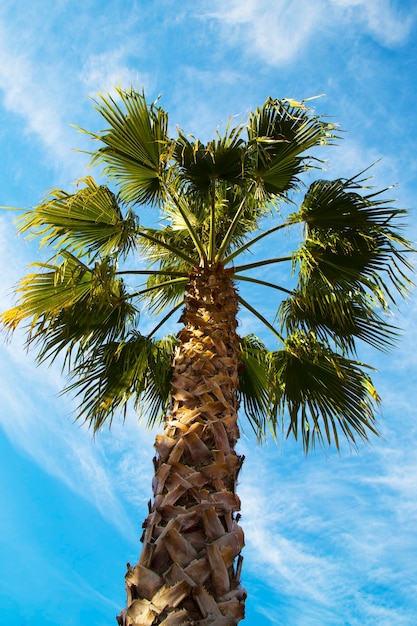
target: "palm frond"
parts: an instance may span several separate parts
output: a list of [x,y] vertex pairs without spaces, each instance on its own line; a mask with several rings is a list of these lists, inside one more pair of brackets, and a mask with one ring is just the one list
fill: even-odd
[[81,398],[76,419],[83,419],[96,431],[106,423],[111,423],[115,413],[121,411],[125,416],[129,400],[132,400],[134,408],[141,414],[146,412],[148,426],[153,426],[164,414],[168,407],[172,369],[173,352],[177,341],[174,337],[168,337],[163,340],[152,340],[136,332],[132,332],[124,341],[102,344],[74,367],[71,373],[72,381],[63,392],[71,392]]
[[139,237],[138,241],[141,252],[151,265],[158,263],[162,264],[176,266],[179,268],[187,267],[189,269],[199,264],[199,257],[188,235],[181,232],[176,231],[169,226],[161,229],[146,228],[142,228],[139,233]]
[[304,152],[318,145],[331,142],[334,137],[334,126],[322,120],[301,103],[292,103],[288,101],[268,98],[264,105],[250,115],[247,127],[250,148],[246,166],[248,171],[252,171],[252,176],[258,183],[263,186],[267,194],[283,194],[298,186],[299,182],[298,176],[308,165],[313,160]]
[[71,194],[59,189],[51,190],[41,204],[26,212],[18,219],[18,230],[23,233],[29,232],[31,237],[41,237],[41,246],[64,247],[78,255],[87,255],[91,258],[98,254],[107,256],[113,254],[124,256],[135,246],[138,223],[137,218],[131,210],[124,217],[114,194],[105,186],[99,186],[90,176],[77,181],[77,186],[84,185],[76,193]]
[[226,181],[232,183],[242,179],[245,143],[240,136],[243,129],[242,125],[234,128],[228,122],[224,135],[218,134],[216,138],[205,145],[198,140],[185,135],[180,131],[172,155],[179,167],[181,180],[189,186],[191,190],[206,196],[217,180]]
[[342,351],[356,352],[356,339],[364,341],[376,349],[386,352],[395,345],[399,334],[398,330],[395,326],[388,323],[378,314],[375,304],[367,295],[359,291],[354,292],[340,289],[331,289],[325,284],[314,285],[310,282],[304,289],[302,285],[280,304],[279,315],[283,327],[288,334],[300,329],[307,334],[311,331],[323,342],[333,341]]
[[331,289],[339,288],[348,291],[366,291],[372,293],[379,301],[382,306],[388,308],[390,302],[395,303],[395,293],[399,293],[402,297],[408,293],[411,283],[407,273],[411,273],[412,267],[406,255],[411,249],[409,242],[398,232],[402,225],[397,219],[406,212],[385,206],[386,201],[375,201],[376,194],[361,195],[357,193],[358,183],[354,178],[348,181],[318,181],[310,187],[299,213],[291,217],[295,221],[305,221],[307,225],[306,240],[294,257],[299,265],[301,282],[306,285],[311,281],[315,286],[320,284]]
[[142,204],[158,202],[164,195],[164,178],[171,147],[167,133],[168,117],[165,111],[154,103],[148,104],[143,93],[137,93],[132,89],[128,90],[116,89],[121,105],[110,95],[101,95],[95,107],[110,127],[98,133],[86,133],[104,145],[92,153],[91,165],[104,164],[104,174],[118,186],[120,199],[125,203]]
[[147,286],[143,293],[142,299],[146,302],[148,309],[152,314],[159,315],[167,309],[177,305],[184,297],[185,289],[188,282],[188,278],[176,278],[169,280],[164,280],[162,276],[157,274],[150,276],[147,282]]
[[239,393],[243,403],[243,409],[256,436],[259,441],[263,440],[266,436],[266,432],[268,423],[268,417],[270,413],[269,390],[270,353],[262,342],[256,336],[252,334],[242,338],[240,346],[239,389]]
[[61,251],[61,263],[34,264],[43,270],[39,272],[27,275],[20,283],[17,292],[20,296],[17,306],[4,313],[1,319],[6,328],[12,330],[25,319],[30,320],[28,342],[39,346],[38,356],[39,360],[54,360],[64,349],[69,360],[75,348],[82,353],[86,350],[105,341],[123,337],[138,313],[136,308],[129,300],[123,280],[115,277],[115,268],[108,259],[95,264],[91,269],[67,251]]
[[284,349],[274,352],[271,359],[271,379],[274,388],[273,403],[275,413],[271,422],[276,428],[285,422],[285,416],[288,411],[289,419],[287,435],[292,434],[297,440],[300,432],[306,453],[318,441],[321,445],[334,443],[339,449],[339,431],[343,434],[350,444],[354,446],[358,437],[363,440],[368,440],[370,433],[376,435],[375,412],[379,399],[369,376],[364,370],[364,365],[334,352],[327,346],[317,340],[312,333],[306,334],[298,332],[287,338]]

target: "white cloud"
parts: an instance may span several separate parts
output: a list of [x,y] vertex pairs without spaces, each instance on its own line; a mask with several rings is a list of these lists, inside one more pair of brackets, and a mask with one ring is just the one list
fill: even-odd
[[404,43],[410,34],[411,29],[415,21],[416,13],[407,7],[408,15],[405,15],[404,12],[395,8],[390,0],[374,0],[370,3],[369,0],[330,0],[331,4],[344,10],[346,15],[353,21],[362,22],[371,35],[382,45],[389,47],[398,45]]
[[57,68],[53,71],[43,65],[35,64],[33,58],[17,47],[10,31],[0,23],[0,88],[3,92],[3,102],[6,109],[23,117],[26,122],[28,131],[37,135],[48,149],[55,157],[68,160],[69,142],[69,123],[64,123],[62,117],[63,101],[59,83],[55,82],[55,72]]
[[0,87],[4,109],[21,117],[28,137],[33,137],[40,147],[45,150],[45,160],[51,165],[65,171],[67,182],[78,177],[88,158],[72,151],[75,145],[81,146],[81,141],[70,124],[76,124],[79,111],[85,108],[90,115],[93,110],[87,96],[109,90],[119,83],[123,86],[149,84],[149,77],[144,74],[139,74],[126,63],[125,56],[128,52],[128,48],[88,55],[83,63],[72,60],[63,55],[51,62],[56,41],[47,42],[43,48],[41,41],[34,36],[35,26],[26,25],[24,34],[25,46],[14,35],[10,23],[6,22],[2,23],[0,15]]
[[278,0],[272,4],[267,0],[233,0],[227,4],[216,0],[207,11],[205,16],[218,20],[224,27],[223,35],[228,44],[239,44],[244,41],[244,49],[247,54],[254,51],[266,64],[278,66],[297,62],[301,53],[313,40],[317,41],[324,33],[336,36],[341,31],[350,27],[370,35],[382,45],[390,47],[404,43],[410,34],[411,28],[415,21],[415,11],[408,9],[408,13],[397,11],[388,0],[327,0],[323,2],[315,0],[299,0],[295,3],[289,3],[284,0]]
[[98,92],[102,93],[112,91],[115,86],[120,86],[127,89],[130,85],[141,90],[144,86],[146,91],[152,89],[152,81],[147,73],[139,72],[127,64],[125,60],[126,55],[126,51],[121,49],[117,49],[109,52],[105,52],[97,54],[91,54],[84,63],[81,72],[81,80],[86,87],[90,95],[95,96]]
[[295,59],[298,53],[304,48],[320,17],[320,13],[315,4],[308,0],[301,0],[298,10],[294,11],[294,5],[282,0],[277,0],[273,5],[267,0],[247,0],[243,3],[239,0],[233,0],[226,4],[222,2],[215,2],[212,9],[207,12],[208,16],[219,20],[225,27],[224,33],[228,40],[234,43],[245,41],[245,49],[253,48],[261,58],[272,65],[279,65]]
[[[415,497],[417,490],[415,463],[396,448],[391,449],[381,443],[376,448],[362,450],[359,456],[325,458],[318,453],[305,461],[295,445],[288,444],[285,454],[269,448],[251,449],[244,443],[246,458],[238,491],[242,499],[242,524],[246,535],[245,566],[269,587],[273,609],[264,606],[266,617],[271,609],[277,616],[286,598],[292,597],[288,607],[283,606],[284,615],[278,623],[292,623],[307,626],[317,626],[322,623],[336,625],[348,623],[357,626],[379,624],[385,626],[410,624],[410,612],[415,604],[413,597],[416,584],[413,556],[416,548],[414,534],[416,514]],[[382,603],[377,602],[378,589],[394,590],[404,600],[404,607],[397,606],[389,592]],[[344,620],[339,619],[342,611]]]
[[[1,373],[2,383],[0,391],[2,410],[0,417],[0,424],[6,434],[16,447],[25,451],[46,472],[59,480],[70,489],[94,505],[106,519],[113,523],[124,536],[133,540],[135,536],[134,528],[126,515],[100,444],[92,439],[91,433],[75,424],[69,419],[72,407],[61,398],[57,399],[59,388],[56,384],[57,373],[42,367],[35,370],[31,357],[22,358],[20,349],[14,343],[13,356],[1,347],[2,359]],[[14,355],[18,355],[18,367],[14,360]]]

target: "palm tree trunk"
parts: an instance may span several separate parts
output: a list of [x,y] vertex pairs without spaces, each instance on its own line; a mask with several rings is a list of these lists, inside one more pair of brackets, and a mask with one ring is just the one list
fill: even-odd
[[243,532],[238,525],[240,502],[235,490],[238,475],[243,459],[234,450],[239,435],[237,423],[239,338],[236,332],[237,299],[233,281],[221,265],[196,269],[190,277],[183,316],[184,328],[178,333],[179,343],[173,365],[172,400],[170,415],[166,418],[164,432],[156,438],[155,476],[153,482],[154,499],[148,516],[144,523],[143,546],[139,561],[133,569],[129,567],[126,577],[128,607],[117,620],[124,626],[172,626],[199,625],[233,626],[243,619],[246,593],[240,586],[241,554],[244,543]]

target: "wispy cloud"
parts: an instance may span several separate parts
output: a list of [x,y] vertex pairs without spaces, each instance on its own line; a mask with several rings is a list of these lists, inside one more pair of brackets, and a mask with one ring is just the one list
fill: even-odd
[[233,0],[227,4],[217,1],[213,3],[207,12],[207,16],[217,20],[225,27],[225,34],[229,43],[236,44],[244,39],[246,43],[246,49],[254,52],[270,65],[278,65],[286,63],[297,56],[305,47],[320,17],[315,4],[306,0],[301,0],[299,10],[294,11],[294,7],[284,0],[278,0],[272,5],[266,0],[247,0],[243,3],[238,0]]
[[150,91],[154,87],[152,78],[148,73],[138,72],[138,70],[128,64],[126,59],[128,55],[126,49],[118,48],[110,51],[97,54],[90,54],[83,64],[80,77],[90,96],[95,96],[100,93],[113,91],[114,86],[119,86],[123,88],[127,88],[131,85],[140,90],[143,86],[146,91]]
[[[321,624],[383,625],[410,624],[410,616],[415,607],[414,593],[417,582],[414,570],[413,555],[415,515],[416,467],[411,458],[403,469],[399,457],[394,463],[387,447],[366,449],[358,456],[324,458],[319,453],[307,460],[295,458],[296,447],[288,443],[286,453],[266,448],[254,450],[243,445],[247,454],[239,491],[243,504],[243,525],[246,534],[245,565],[262,578],[272,594],[270,608],[264,607],[265,615],[280,615],[276,622],[315,626]],[[286,597],[291,597],[290,607],[281,606]],[[383,601],[376,603],[374,594],[383,595]],[[406,609],[393,598],[401,598]]]
[[5,108],[20,116],[25,120],[27,131],[39,137],[49,153],[62,160],[69,158],[70,134],[73,138],[73,131],[70,131],[68,120],[63,121],[63,113],[66,109],[65,102],[64,83],[56,79],[60,69],[56,66],[52,70],[43,63],[35,64],[34,59],[27,55],[24,50],[16,48],[16,41],[12,34],[0,21],[0,88],[3,93],[3,101]]
[[366,0],[330,0],[330,4],[333,4],[335,8],[340,8],[345,20],[355,23],[362,24],[363,28],[367,31],[382,45],[389,47],[393,47],[404,43],[409,36],[417,15],[415,9],[407,5],[407,7],[401,7],[397,2],[395,7],[393,2],[389,0],[374,0],[370,2]]
[[[133,540],[135,536],[135,531],[126,514],[111,473],[100,444],[94,441],[89,433],[75,425],[70,418],[72,406],[57,396],[59,389],[54,381],[58,374],[45,368],[33,369],[32,360],[26,355],[25,359],[19,355],[20,349],[14,344],[13,355],[9,350],[6,361],[3,355],[2,362],[7,362],[7,368],[2,366],[0,370],[3,383],[0,393],[2,407],[8,408],[0,413],[0,424],[4,431],[15,446],[25,451],[46,472],[59,480],[70,489],[93,504],[107,520],[114,524],[124,536]],[[5,353],[5,348],[1,347],[1,352]]]
[[206,16],[216,20],[224,26],[225,43],[236,45],[244,40],[246,54],[254,53],[269,65],[277,66],[296,63],[301,53],[319,37],[324,34],[337,36],[338,32],[349,27],[375,38],[381,45],[388,46],[400,45],[406,41],[409,36],[416,17],[415,9],[400,10],[393,7],[389,0],[377,0],[370,2],[363,0],[328,0],[324,2],[318,2],[314,0],[297,0],[296,6],[283,0],[277,0],[273,5],[267,0],[247,0],[243,3],[239,0],[233,0],[226,4],[217,0],[207,9]]
[[[82,157],[71,150],[82,143],[76,136],[71,124],[76,124],[80,112],[85,108],[89,114],[93,111],[88,98],[100,91],[111,90],[117,83],[123,86],[149,84],[149,75],[141,74],[126,61],[130,51],[125,41],[124,46],[112,47],[110,51],[94,52],[89,53],[93,36],[90,25],[79,18],[78,25],[82,32],[77,35],[83,42],[84,55],[74,53],[79,44],[74,36],[74,45],[50,63],[60,45],[58,38],[50,35],[47,39],[42,39],[42,26],[39,22],[39,15],[34,11],[31,22],[28,15],[25,20],[20,13],[13,22],[9,15],[2,19],[2,12],[0,8],[0,92],[5,109],[21,118],[28,135],[33,136],[45,153],[45,160],[56,169],[65,170],[67,181],[78,177],[82,169]],[[49,26],[53,29],[53,22],[60,19],[60,8],[57,4],[48,14]],[[96,26],[95,37],[98,31],[110,37],[109,25],[103,25],[99,20]],[[23,27],[24,35],[16,37],[15,30]]]

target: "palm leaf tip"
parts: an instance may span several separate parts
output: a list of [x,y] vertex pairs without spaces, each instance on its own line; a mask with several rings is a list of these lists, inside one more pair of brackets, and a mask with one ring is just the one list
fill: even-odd
[[257,437],[258,441],[262,441],[265,437],[267,428],[269,424],[270,409],[269,380],[270,354],[264,344],[254,335],[249,335],[241,339],[240,351],[239,382],[239,394],[243,402],[243,408],[251,426]]
[[249,158],[254,174],[255,179],[262,185],[266,194],[285,194],[299,185],[299,173],[312,166],[313,159],[304,153],[314,147],[331,142],[335,136],[333,132],[334,126],[315,115],[303,104],[290,101],[268,98],[264,105],[250,115],[248,123],[248,132],[249,144],[252,148]]
[[369,376],[364,370],[364,365],[333,352],[311,334],[297,333],[287,339],[285,348],[273,354],[272,365],[277,393],[277,410],[282,417],[288,409],[289,423],[287,434],[292,433],[297,440],[300,431],[306,452],[317,441],[321,444],[333,442],[339,449],[339,430],[353,446],[358,438],[368,440],[370,434],[377,435],[375,412],[380,400]]
[[118,411],[125,415],[131,400],[134,408],[141,417],[146,411],[147,425],[152,427],[162,419],[168,407],[172,374],[172,362],[174,350],[177,340],[171,336],[158,340],[153,340],[133,331],[125,340],[108,342],[99,346],[80,360],[71,373],[71,382],[64,391],[73,393],[81,399],[76,417],[85,421],[97,432],[105,424],[111,425],[114,416]]

